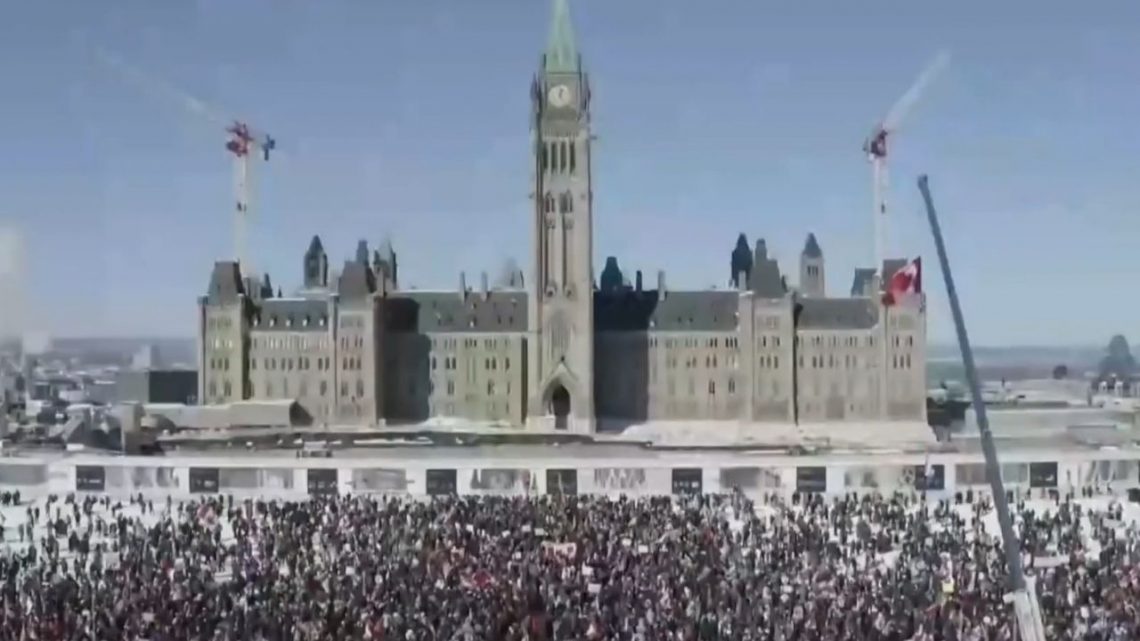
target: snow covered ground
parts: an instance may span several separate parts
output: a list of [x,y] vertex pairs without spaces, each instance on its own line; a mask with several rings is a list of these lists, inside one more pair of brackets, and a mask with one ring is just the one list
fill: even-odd
[[[39,507],[41,511],[40,520],[32,532],[35,542],[51,534],[45,524],[46,516],[54,518],[58,515],[66,518],[71,515],[71,507],[57,499],[50,509],[50,513],[45,515],[47,500],[38,498],[33,501],[24,500],[20,506],[0,506],[0,523],[3,527],[3,535],[0,539],[0,549],[8,551],[19,551],[25,549],[32,542],[27,539],[21,540],[18,527],[29,522],[28,507]],[[153,500],[154,511],[144,513],[141,507],[126,500],[112,500],[110,506],[121,505],[121,513],[128,518],[139,518],[144,525],[149,527],[159,522],[167,510],[166,500]],[[222,537],[224,541],[232,541],[234,537],[228,523],[223,518],[217,521],[222,529]],[[110,509],[100,504],[93,510],[108,522],[114,519]],[[66,551],[66,536],[59,539]],[[107,540],[93,537],[93,543]],[[175,500],[171,505],[176,509],[180,503]],[[70,558],[65,552],[64,557]]]
[[901,447],[909,445],[936,443],[934,432],[924,422],[892,421],[846,422],[838,423],[754,423],[723,421],[657,421],[629,426],[620,433],[621,438],[651,441],[659,445],[683,446],[738,445],[795,446],[828,445],[832,447],[848,446],[863,450],[870,443],[882,448]]

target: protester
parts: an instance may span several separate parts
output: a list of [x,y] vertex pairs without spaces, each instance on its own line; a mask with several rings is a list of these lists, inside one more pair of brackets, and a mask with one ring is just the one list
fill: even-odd
[[[0,557],[0,639],[73,640],[218,641],[619,639],[626,640],[907,640],[990,641],[1016,638],[1004,597],[1004,559],[999,542],[983,528],[991,507],[984,501],[926,502],[921,496],[797,497],[787,504],[769,497],[758,506],[739,495],[621,499],[582,496],[460,497],[426,500],[358,496],[314,499],[308,502],[242,501],[223,496],[187,503],[134,499],[124,504],[105,498],[55,498],[25,506],[26,517]],[[1048,639],[1134,640],[1140,638],[1140,539],[1134,526],[1122,527],[1120,505],[1092,513],[1071,499],[1057,499],[1045,510],[1016,502],[1028,567],[1035,573]]]

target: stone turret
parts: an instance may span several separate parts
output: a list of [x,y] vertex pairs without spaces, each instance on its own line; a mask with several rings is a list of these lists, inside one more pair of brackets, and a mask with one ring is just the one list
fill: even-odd
[[800,258],[800,268],[799,293],[804,296],[815,297],[825,297],[825,270],[823,253],[814,234],[809,234],[806,240]]
[[329,280],[328,258],[319,236],[314,235],[309,247],[304,256],[303,275],[303,281],[305,289],[327,288]]
[[742,232],[738,237],[735,247],[731,253],[730,266],[730,285],[735,288],[742,290],[747,288],[748,277],[752,270],[753,264],[753,256],[746,235]]

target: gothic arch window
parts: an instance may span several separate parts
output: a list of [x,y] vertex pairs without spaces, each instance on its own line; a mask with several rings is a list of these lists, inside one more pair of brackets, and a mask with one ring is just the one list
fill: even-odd
[[576,172],[576,141],[571,141],[570,145],[569,154],[569,168],[571,173]]
[[560,164],[560,169],[564,169],[568,166],[567,151],[567,145],[565,141],[564,141],[559,144]]
[[549,344],[551,360],[556,362],[564,356],[569,348],[571,330],[567,320],[562,312],[557,312],[551,320],[549,328],[550,334]]
[[547,146],[549,146],[551,158],[550,163],[552,172],[560,170],[558,159],[557,148],[557,143],[552,142]]
[[548,170],[548,166],[549,160],[547,146],[542,144],[541,149],[541,168],[544,172]]
[[550,213],[554,211],[554,200],[553,196],[548,192],[544,197],[544,210],[546,213]]

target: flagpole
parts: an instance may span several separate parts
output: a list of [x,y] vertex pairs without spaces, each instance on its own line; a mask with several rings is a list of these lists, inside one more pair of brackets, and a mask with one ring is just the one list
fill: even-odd
[[946,288],[978,426],[988,480],[990,484],[1005,549],[1010,592],[1006,599],[1013,602],[1019,630],[1023,641],[1044,641],[1044,630],[1034,592],[1033,580],[1027,582],[1023,569],[1019,539],[1015,534],[1008,502],[1001,476],[999,463],[982,396],[973,354],[938,219],[929,190],[927,177],[923,175],[918,180],[918,186],[923,198],[928,220],[934,240]]
[[888,333],[887,326],[890,307],[884,298],[884,290],[889,296],[889,282],[884,278],[885,274],[880,264],[880,293],[879,297],[881,330],[880,335],[881,344],[880,349],[881,362],[880,369],[882,373],[880,380],[879,400],[880,404],[880,417],[885,421],[890,419],[887,401],[887,391],[890,376],[887,362],[888,350],[887,352]]

